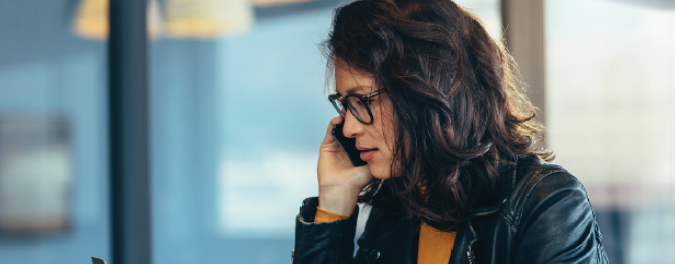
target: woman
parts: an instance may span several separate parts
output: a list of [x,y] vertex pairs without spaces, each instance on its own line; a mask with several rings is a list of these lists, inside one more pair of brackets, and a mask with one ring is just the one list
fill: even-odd
[[[296,238],[293,263],[606,263],[607,259],[600,241],[601,235],[585,190],[579,181],[561,166],[547,163],[553,158],[543,148],[543,127],[534,120],[535,109],[523,94],[516,70],[507,51],[491,38],[478,20],[449,0],[359,0],[337,9],[329,39],[325,42],[330,68],[334,73],[336,93],[330,97],[341,115],[331,120],[324,140],[321,145],[318,166],[319,196],[306,199],[296,220]],[[361,157],[368,165],[354,167],[331,135],[332,128],[342,122],[344,136],[355,139]],[[372,206],[364,232],[358,240],[359,248],[353,258],[353,244],[359,201]]]

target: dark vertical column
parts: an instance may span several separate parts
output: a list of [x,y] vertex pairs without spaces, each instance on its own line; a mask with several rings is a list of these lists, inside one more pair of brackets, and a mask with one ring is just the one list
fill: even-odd
[[146,19],[146,0],[112,0],[110,4],[109,73],[109,85],[111,172],[112,242],[112,263],[117,264],[151,264],[151,222],[149,136],[149,109]]
[[501,0],[501,6],[502,24],[506,29],[505,36],[508,48],[518,65],[524,81],[529,85],[528,91],[528,95],[533,104],[540,109],[536,118],[540,122],[545,124],[546,91],[545,86],[546,79],[545,78],[545,13],[544,4],[545,0]]

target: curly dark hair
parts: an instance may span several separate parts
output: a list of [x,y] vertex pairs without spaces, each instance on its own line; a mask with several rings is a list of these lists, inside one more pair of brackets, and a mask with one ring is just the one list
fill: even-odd
[[359,201],[370,203],[376,195],[390,195],[415,216],[437,229],[447,231],[457,231],[472,207],[495,200],[500,188],[497,164],[508,161],[502,157],[521,157],[534,154],[551,161],[552,153],[543,149],[543,126],[534,120],[536,109],[524,94],[524,85],[512,58],[500,42],[493,39],[479,20],[450,0],[357,0],[336,9],[332,29],[323,45],[330,70],[337,57],[344,59],[348,65],[370,74],[392,103],[395,128],[394,163],[391,171],[398,173],[386,180],[376,180],[364,188]]

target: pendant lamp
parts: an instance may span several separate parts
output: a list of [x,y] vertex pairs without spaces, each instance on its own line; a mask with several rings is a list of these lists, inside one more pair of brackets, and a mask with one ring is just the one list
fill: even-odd
[[252,3],[256,6],[263,7],[267,7],[281,5],[290,4],[294,4],[313,1],[311,0],[252,0]]
[[109,3],[108,0],[83,0],[80,4],[73,25],[75,34],[84,38],[91,39],[102,40],[106,39],[109,33],[108,16],[108,7]]
[[167,0],[166,5],[166,13],[165,36],[177,38],[215,38],[240,32],[249,28],[253,22],[253,11],[251,3],[247,0]]
[[[109,34],[109,0],[82,0],[77,11],[73,24],[73,29],[76,35],[89,39],[100,40],[106,40]],[[162,30],[162,21],[160,15],[159,8],[157,0],[151,0],[148,2],[147,25],[146,24],[149,37],[153,39],[159,36]]]

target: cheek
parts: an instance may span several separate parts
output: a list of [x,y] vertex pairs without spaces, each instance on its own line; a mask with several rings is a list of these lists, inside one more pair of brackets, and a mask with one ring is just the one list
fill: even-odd
[[[382,108],[383,112],[381,117],[380,134],[387,149],[383,155],[386,159],[386,177],[388,178],[392,175],[391,168],[392,164],[395,164],[395,168],[398,167],[398,162],[394,160],[394,154],[396,147],[396,139],[395,130],[396,128],[394,124],[393,110],[390,103],[387,99]],[[399,173],[395,170],[392,174],[396,175]]]
[[371,172],[375,178],[382,179],[391,178],[391,167],[393,159],[394,141],[393,133],[386,132],[391,130],[393,126],[388,126],[384,124],[377,125],[379,126],[374,126],[375,130],[373,131],[374,135],[378,140],[379,154],[377,158],[371,164]]
[[382,114],[381,123],[379,127],[379,134],[382,139],[384,144],[387,146],[389,151],[392,152],[394,148],[395,142],[395,132],[394,134],[395,129],[392,114]]
[[373,122],[372,126],[368,128],[368,133],[372,139],[376,142],[377,146],[380,150],[384,157],[386,157],[389,161],[391,158],[391,153],[393,149],[393,144],[394,140],[393,133],[390,132],[391,128],[391,124],[387,124],[382,122],[378,122],[379,118]]
[[390,103],[388,99],[386,99],[381,101],[380,107],[376,113],[373,113],[373,122],[369,128],[368,131],[371,136],[371,138],[376,139],[380,154],[377,160],[373,160],[371,164],[371,172],[375,178],[382,179],[390,178],[392,174],[391,171],[391,167],[393,159],[393,154],[395,147],[395,138],[393,116],[393,111]]
[[390,165],[389,162],[382,162],[378,161],[376,162],[372,162],[370,165],[371,174],[372,174],[374,178],[381,179],[386,179],[391,177],[390,169]]

